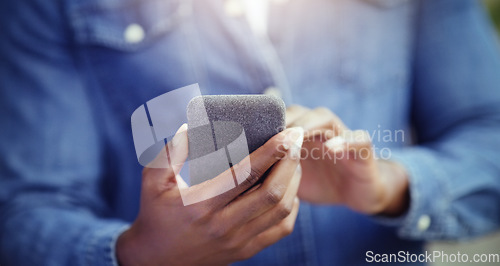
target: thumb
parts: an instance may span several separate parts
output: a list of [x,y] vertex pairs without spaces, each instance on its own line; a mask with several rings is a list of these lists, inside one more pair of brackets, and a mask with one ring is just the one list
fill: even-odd
[[175,135],[171,141],[167,143],[167,150],[169,157],[169,168],[174,176],[178,175],[184,164],[188,156],[188,147],[187,124],[183,124],[178,130]]
[[143,175],[143,183],[153,184],[162,190],[171,188],[177,185],[177,183],[184,186],[186,184],[179,174],[188,156],[187,124],[183,124],[177,131],[172,140],[168,142],[164,149],[162,149],[155,159],[144,168]]

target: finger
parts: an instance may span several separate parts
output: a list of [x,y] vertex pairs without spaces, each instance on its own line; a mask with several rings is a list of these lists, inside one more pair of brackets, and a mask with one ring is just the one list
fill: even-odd
[[[274,166],[266,179],[260,187],[251,193],[242,196],[227,206],[219,214],[219,218],[220,222],[229,228],[237,228],[258,216],[274,208],[279,212],[283,213],[290,209],[291,204],[287,204],[295,197],[300,181],[300,176],[294,180],[299,182],[290,183],[294,178],[298,166],[300,162],[300,149],[302,145],[303,135],[294,136],[294,146],[283,159]],[[290,201],[284,200],[287,195]]]
[[[245,158],[240,162],[213,179],[204,182],[198,185],[189,188],[189,194],[199,197],[204,197],[204,195],[218,195],[203,203],[204,205],[208,205],[208,208],[213,210],[221,208],[225,206],[258,182],[270,167],[286,155],[288,150],[292,147],[291,142],[285,135],[298,131],[296,129],[287,129],[273,137],[262,146]],[[233,182],[233,171],[239,185],[229,190],[219,193],[229,179]]]
[[292,211],[289,216],[280,223],[274,226],[258,235],[239,251],[239,257],[245,259],[250,258],[265,248],[277,242],[286,236],[290,235],[293,231],[296,220],[298,213],[300,204],[298,198],[295,198],[294,206]]
[[[178,175],[183,165],[187,158],[188,154],[187,125],[183,124],[177,131],[173,139],[165,147],[152,162],[145,167],[143,171],[143,184],[149,187],[153,186],[157,188],[159,193],[160,192],[167,188],[170,188],[177,183],[176,177],[181,178]],[[165,167],[157,167],[161,165]]]
[[307,108],[299,105],[293,105],[289,107],[288,107],[286,111],[286,125],[287,127],[291,127],[291,125],[293,122],[304,114],[310,111],[311,110]]
[[254,216],[248,223],[240,227],[239,232],[239,237],[241,242],[246,242],[253,237],[267,230],[271,227],[281,222],[289,216],[293,210],[294,205],[297,197],[297,193],[301,179],[301,174],[302,176],[300,165],[298,165],[293,177],[287,190],[283,198],[280,203],[273,207],[269,210],[261,215],[257,217]]
[[297,126],[303,127],[306,132],[306,136],[314,136],[320,134],[325,130],[333,130],[334,135],[341,134],[347,128],[338,116],[337,116],[328,109],[321,107],[313,110],[303,115],[295,121],[292,125]]
[[328,148],[329,152],[333,155],[338,159],[360,159],[364,160],[368,159],[372,159],[374,155],[372,150],[370,137],[367,131],[361,130],[351,131],[347,130],[341,135],[335,137],[327,141],[324,145]]

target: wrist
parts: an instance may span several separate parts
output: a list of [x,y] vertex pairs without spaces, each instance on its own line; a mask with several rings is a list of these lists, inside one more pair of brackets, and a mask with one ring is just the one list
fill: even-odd
[[128,229],[121,234],[117,240],[115,249],[117,261],[120,266],[139,265],[143,265],[138,257],[143,253],[137,249],[137,243],[135,235],[134,237],[134,232],[132,228]]
[[391,216],[393,217],[403,215],[408,209],[410,200],[409,185],[409,181],[406,170],[399,163],[383,160],[378,160],[379,168],[382,180],[384,180],[385,188],[385,196],[383,202],[383,208],[377,215]]

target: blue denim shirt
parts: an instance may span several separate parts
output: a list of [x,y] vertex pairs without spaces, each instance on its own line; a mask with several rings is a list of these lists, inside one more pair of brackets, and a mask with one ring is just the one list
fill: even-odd
[[[405,141],[386,141],[374,138],[375,147],[391,149],[392,159],[405,165],[410,179],[411,204],[407,213],[397,218],[363,216],[341,206],[318,206],[302,203],[294,233],[241,264],[298,265],[365,265],[367,250],[375,253],[422,252],[423,241],[438,239],[463,239],[494,231],[500,223],[500,59],[497,41],[478,0],[433,0],[411,1],[374,0],[293,0],[271,4],[268,40],[254,38],[243,16],[227,16],[222,0],[18,0],[0,2],[0,239],[0,265],[116,265],[114,246],[117,238],[136,216],[138,211],[141,168],[135,156],[129,119],[135,108],[162,93],[198,82],[204,93],[219,94],[261,93],[270,86],[279,87],[288,103],[313,107],[324,106],[334,111],[352,129],[405,131]],[[139,25],[143,34],[126,37],[123,33],[134,24]]]

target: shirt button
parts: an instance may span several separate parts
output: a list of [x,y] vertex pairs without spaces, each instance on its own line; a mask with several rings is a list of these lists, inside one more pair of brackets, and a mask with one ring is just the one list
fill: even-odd
[[224,9],[226,14],[231,17],[239,17],[243,15],[245,11],[244,8],[244,3],[240,0],[226,0],[224,5]]
[[417,225],[418,230],[422,232],[426,231],[430,226],[431,222],[431,218],[427,215],[421,215],[419,219]]
[[281,94],[280,90],[274,87],[270,87],[266,89],[263,93],[264,95],[273,96],[280,98],[281,98]]
[[139,25],[134,23],[127,26],[124,32],[124,35],[125,41],[132,44],[141,42],[145,37],[145,33],[143,28]]

